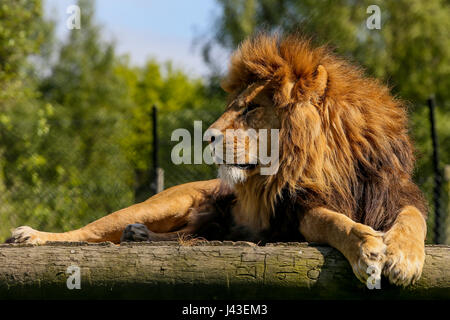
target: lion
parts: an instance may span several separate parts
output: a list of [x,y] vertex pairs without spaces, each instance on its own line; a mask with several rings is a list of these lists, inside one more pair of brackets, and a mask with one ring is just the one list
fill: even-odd
[[243,162],[227,161],[218,164],[219,177],[213,180],[192,182],[167,189],[142,202],[110,214],[79,229],[62,233],[41,232],[25,226],[15,229],[7,242],[40,244],[50,241],[66,241],[111,242],[177,239],[181,234],[220,240],[244,240],[260,242],[303,240],[330,245],[340,251],[349,262],[357,278],[365,283],[372,272],[386,276],[392,284],[404,286],[412,284],[420,277],[425,259],[424,242],[426,235],[427,208],[423,195],[413,181],[414,151],[408,132],[406,107],[402,101],[393,97],[387,87],[376,80],[365,76],[362,71],[323,46],[314,46],[303,36],[260,33],[244,41],[232,55],[228,73],[221,85],[229,97],[225,112],[209,128],[216,131],[209,138],[212,144],[222,144],[226,151],[241,152],[249,148],[249,139],[226,139],[225,130],[278,129],[279,154],[276,173],[266,175],[260,174],[264,166],[255,152],[246,152]]

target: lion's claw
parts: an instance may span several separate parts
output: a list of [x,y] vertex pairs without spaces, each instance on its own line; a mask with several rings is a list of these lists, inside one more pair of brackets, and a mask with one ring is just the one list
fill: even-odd
[[22,226],[13,230],[10,238],[9,238],[4,242],[9,243],[22,243],[37,244],[41,244],[45,242],[41,239],[38,236],[39,231],[37,231],[27,226]]
[[390,234],[388,231],[385,238],[385,242],[387,246],[386,258],[386,262],[383,269],[383,275],[387,277],[392,284],[403,286],[413,284],[420,278],[425,258],[424,245],[421,243],[417,243],[411,239],[406,243],[402,236]]

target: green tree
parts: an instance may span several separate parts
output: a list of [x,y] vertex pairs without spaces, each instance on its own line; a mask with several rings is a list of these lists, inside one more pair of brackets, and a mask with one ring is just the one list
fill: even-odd
[[152,109],[154,105],[158,107],[159,165],[165,170],[165,187],[196,180],[213,178],[216,174],[215,166],[199,165],[176,165],[171,162],[171,151],[176,142],[171,141],[171,132],[178,128],[185,128],[193,132],[193,124],[195,120],[202,120],[204,130],[217,118],[223,107],[223,101],[221,97],[209,91],[209,87],[199,79],[192,79],[180,70],[173,69],[170,61],[161,65],[150,59],[143,68],[131,68],[125,60],[116,70],[127,82],[134,105],[129,111],[130,121],[130,130],[123,140],[123,146],[135,171],[135,178],[136,200],[142,200],[152,194],[151,182],[154,177],[152,158],[153,148],[153,141],[151,117]]
[[29,61],[28,56],[42,54],[43,58],[51,45],[52,23],[42,20],[42,5],[40,0],[5,0],[0,3],[0,204],[0,239],[4,237],[12,226],[23,221],[22,207],[18,205],[21,201],[21,195],[29,192],[36,185],[38,178],[37,172],[42,164],[43,159],[40,153],[38,139],[47,131],[46,114],[47,106],[38,100],[39,96],[34,67]]
[[194,120],[209,119],[204,128],[221,112],[222,100],[202,80],[189,78],[183,71],[174,69],[169,62],[162,64],[152,60],[142,67],[131,66],[126,56],[116,56],[113,44],[103,41],[101,31],[94,19],[94,7],[91,1],[78,1],[82,11],[81,29],[72,29],[67,40],[58,44],[59,49],[54,52],[53,22],[43,20],[40,1],[15,1],[11,0],[0,5],[0,130],[0,242],[7,237],[10,229],[22,225],[53,232],[64,231],[79,227],[104,215],[150,196],[152,141],[150,111],[154,103],[159,107],[160,163],[166,172],[166,187],[183,182],[214,177],[216,169],[212,166],[175,166],[170,160],[171,148],[176,142],[170,142],[171,131],[177,128],[192,128]]
[[52,113],[48,116],[49,130],[42,142],[44,146],[43,155],[46,161],[46,169],[43,173],[45,185],[34,198],[40,198],[40,204],[46,208],[40,212],[33,211],[29,216],[34,226],[51,230],[65,230],[78,227],[104,215],[133,203],[133,171],[119,143],[128,130],[126,112],[133,106],[125,81],[114,72],[117,61],[113,45],[102,40],[100,29],[94,22],[94,10],[92,1],[81,0],[78,4],[82,9],[81,20],[82,29],[72,29],[69,37],[59,50],[57,60],[51,67],[50,74],[40,82],[41,98],[52,107]]

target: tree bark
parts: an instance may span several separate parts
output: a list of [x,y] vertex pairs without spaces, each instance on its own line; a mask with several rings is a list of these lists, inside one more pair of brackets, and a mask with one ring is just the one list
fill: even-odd
[[[49,299],[81,299],[104,298],[137,299],[386,299],[450,299],[450,246],[436,245],[426,247],[426,262],[421,279],[414,285],[403,289],[390,285],[385,278],[381,281],[381,289],[369,289],[355,278],[349,264],[338,251],[330,247],[304,243],[269,244],[263,247],[243,242],[217,242],[213,241],[187,246],[175,242],[131,243],[119,246],[109,243],[96,244],[78,243],[52,243],[41,246],[9,244],[0,245],[0,299],[30,298]],[[69,289],[67,283],[70,276],[66,269],[72,265],[80,268],[80,289]],[[70,277],[69,283],[76,284]]]

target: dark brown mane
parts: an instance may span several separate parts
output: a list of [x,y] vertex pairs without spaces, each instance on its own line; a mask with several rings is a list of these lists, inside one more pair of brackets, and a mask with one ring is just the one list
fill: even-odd
[[[229,73],[222,85],[227,92],[233,93],[258,80],[269,80],[273,89],[273,101],[277,108],[282,123],[280,133],[280,167],[277,175],[253,177],[236,189],[238,200],[243,199],[243,207],[260,215],[258,219],[269,219],[274,214],[280,218],[287,213],[275,212],[280,201],[289,201],[285,195],[299,206],[306,208],[317,206],[323,206],[345,214],[356,221],[366,224],[377,230],[387,230],[393,223],[400,209],[406,205],[414,205],[426,216],[426,204],[420,191],[411,178],[414,165],[413,147],[408,136],[407,115],[405,105],[391,95],[388,88],[374,79],[365,77],[358,68],[335,56],[324,47],[313,48],[308,41],[296,36],[286,36],[259,34],[243,43],[232,57]],[[326,91],[319,95],[315,92],[314,81],[319,65],[323,66],[327,73]]]

